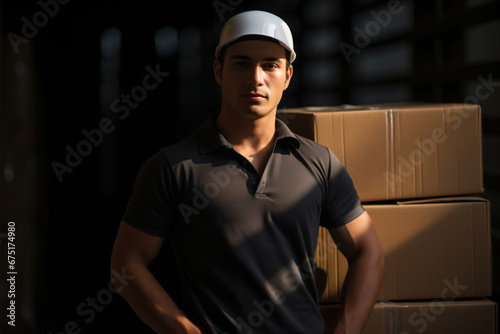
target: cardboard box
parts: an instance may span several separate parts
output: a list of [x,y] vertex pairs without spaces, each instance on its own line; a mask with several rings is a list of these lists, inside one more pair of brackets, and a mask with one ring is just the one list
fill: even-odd
[[[444,298],[490,297],[492,291],[491,272],[490,208],[487,200],[476,197],[450,198],[400,202],[393,204],[365,205],[365,209],[370,215],[373,221],[384,251],[386,265],[384,275],[377,300],[406,300]],[[341,289],[348,266],[345,258],[336,248],[327,229],[321,228],[316,254],[317,274],[316,278],[321,303],[340,303]]]
[[[492,301],[485,299],[479,300],[467,300],[447,301],[435,300],[423,302],[380,302],[376,304],[361,334],[407,334],[411,333],[442,334],[450,333],[457,334],[496,334],[498,329],[498,305]],[[336,315],[338,310],[338,305],[321,305],[320,308],[327,327],[327,334],[332,332]]]
[[363,202],[374,201],[475,194],[483,192],[482,161],[481,116],[479,105],[459,104],[388,104],[380,105],[348,107],[322,107],[280,110],[278,116],[296,133],[330,148],[347,169]]

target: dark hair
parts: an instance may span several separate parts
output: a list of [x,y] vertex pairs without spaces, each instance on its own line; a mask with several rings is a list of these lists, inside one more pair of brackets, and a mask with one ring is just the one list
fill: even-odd
[[[250,40],[256,40],[269,41],[277,44],[281,46],[281,45],[277,40],[270,37],[258,35],[246,35],[226,45],[221,48],[217,57],[217,59],[221,65],[221,68],[223,68],[225,55],[228,47],[238,42]],[[290,66],[291,52],[288,50],[284,48],[285,52],[285,57],[286,59],[287,71]]]

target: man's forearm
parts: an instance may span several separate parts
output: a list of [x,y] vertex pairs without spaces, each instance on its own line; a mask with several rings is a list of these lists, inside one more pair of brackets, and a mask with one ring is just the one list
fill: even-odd
[[343,285],[341,306],[336,329],[333,334],[349,333],[347,334],[356,334],[360,333],[374,306],[382,277],[384,266],[383,256],[380,254],[374,254],[366,253],[357,257],[349,264],[349,268]]
[[187,333],[200,334],[201,332],[195,325],[188,320],[184,313],[180,310],[176,304],[147,268],[140,264],[133,264],[125,266],[126,272],[134,277],[127,286],[121,289],[120,293],[125,299],[137,315],[150,327],[158,333]]

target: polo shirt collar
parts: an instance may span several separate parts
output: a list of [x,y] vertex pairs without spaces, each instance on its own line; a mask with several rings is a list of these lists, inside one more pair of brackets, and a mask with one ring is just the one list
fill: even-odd
[[295,134],[288,128],[284,122],[277,118],[276,119],[276,130],[279,131],[280,135],[278,138],[278,140],[284,139],[282,140],[286,141],[290,142],[297,150],[300,146],[300,142]]
[[[200,154],[208,154],[217,150],[222,147],[233,148],[231,144],[225,139],[223,135],[219,133],[215,125],[216,114],[213,114],[204,121],[197,132],[197,141]],[[276,119],[276,130],[279,134],[278,141],[286,141],[290,143],[296,148],[300,148],[300,143],[296,136],[280,119]]]

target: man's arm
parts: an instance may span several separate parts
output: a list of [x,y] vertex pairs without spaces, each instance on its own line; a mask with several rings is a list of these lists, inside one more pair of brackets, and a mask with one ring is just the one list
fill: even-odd
[[383,252],[371,219],[366,211],[362,215],[345,225],[337,228],[328,229],[339,249],[344,255],[348,262],[348,271],[343,285],[341,305],[338,321],[334,334],[348,333],[349,334],[356,334],[360,333],[364,325],[374,306],[385,266],[384,261]]
[[150,327],[158,333],[186,333],[201,334],[200,330],[190,322],[148,269],[149,264],[157,255],[162,245],[164,238],[150,235],[141,231],[122,221],[120,225],[111,258],[111,269],[120,272],[124,271],[129,275],[134,277],[126,287],[122,287],[120,293],[126,300],[138,316]]

